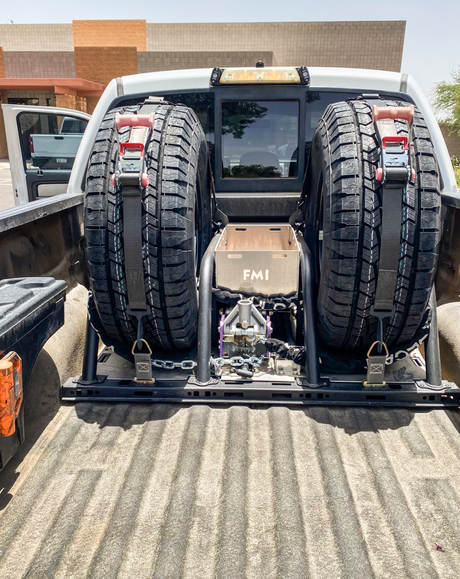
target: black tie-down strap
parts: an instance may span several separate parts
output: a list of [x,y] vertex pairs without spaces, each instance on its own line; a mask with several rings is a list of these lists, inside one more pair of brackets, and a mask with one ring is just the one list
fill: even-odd
[[[138,183],[128,183],[128,179],[124,178],[122,182],[123,212],[123,227],[124,259],[128,300],[128,306],[130,313],[139,312],[147,313],[147,307],[145,295],[144,280],[142,242],[142,213],[141,192]],[[133,177],[133,181],[137,181],[137,177]]]
[[374,104],[372,108],[372,115],[377,137],[380,147],[380,165],[375,172],[375,178],[382,183],[381,230],[381,235],[377,281],[374,303],[369,312],[378,319],[377,349],[380,355],[382,350],[383,338],[383,319],[391,317],[394,313],[394,297],[396,292],[399,266],[401,255],[401,246],[403,199],[409,181],[413,181],[415,174],[410,165],[409,137],[405,135],[398,135],[394,120],[405,121],[411,126],[414,113],[413,104],[407,107],[379,106]]
[[403,189],[384,189],[382,208],[380,255],[378,270],[378,278],[374,303],[374,310],[382,312],[392,312],[395,292],[396,291],[401,245],[401,221]]
[[[137,339],[133,346],[133,352],[136,368],[136,380],[146,382],[152,381],[151,368],[145,359],[151,355],[150,347],[143,338],[142,318],[150,312],[146,299],[144,283],[143,250],[143,237],[142,216],[143,212],[142,199],[143,193],[148,184],[148,175],[145,160],[145,156],[154,127],[154,114],[157,107],[164,103],[163,99],[148,98],[136,114],[116,114],[115,122],[118,130],[126,126],[131,127],[130,137],[128,142],[121,143],[113,181],[114,186],[121,190],[123,201],[123,229],[124,263],[126,278],[128,304],[127,312],[137,319]],[[148,349],[148,355],[141,352],[144,346]]]

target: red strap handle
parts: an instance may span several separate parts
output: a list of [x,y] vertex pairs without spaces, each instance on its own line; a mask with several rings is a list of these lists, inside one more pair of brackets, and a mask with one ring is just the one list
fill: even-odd
[[398,119],[405,120],[411,125],[413,120],[414,114],[414,104],[407,107],[396,107],[392,106],[384,107],[379,107],[375,104],[372,109],[372,117],[374,123],[381,120],[386,119]]
[[116,112],[115,121],[118,132],[122,127],[128,126],[129,127],[138,127],[143,126],[149,128],[154,129],[154,112],[147,115],[130,114],[122,115]]

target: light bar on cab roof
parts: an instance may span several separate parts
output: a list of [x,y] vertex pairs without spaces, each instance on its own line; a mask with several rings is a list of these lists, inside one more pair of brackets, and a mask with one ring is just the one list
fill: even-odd
[[307,67],[246,67],[248,68],[239,67],[237,68],[214,68],[211,78],[211,84],[215,86],[222,85],[259,84],[296,84],[309,85],[310,78]]

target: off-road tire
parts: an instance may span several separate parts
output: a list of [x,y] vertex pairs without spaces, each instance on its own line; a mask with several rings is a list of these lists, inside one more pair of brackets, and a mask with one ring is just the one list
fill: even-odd
[[[155,126],[146,154],[149,182],[142,195],[142,218],[144,277],[146,303],[150,306],[151,314],[143,318],[143,335],[152,348],[171,349],[189,349],[196,342],[198,306],[197,274],[201,258],[209,242],[211,234],[211,213],[208,153],[205,137],[200,123],[192,110],[183,106],[163,104],[155,110]],[[126,127],[117,132],[115,125],[115,113],[136,113],[140,106],[113,109],[107,113],[99,129],[90,158],[86,182],[85,227],[86,256],[94,305],[90,312],[93,323],[106,344],[114,345],[118,352],[128,353],[137,336],[137,320],[127,313],[128,302],[124,263],[123,238],[123,194],[111,184],[120,143],[128,141],[131,128]]]
[[[376,338],[377,321],[369,312],[374,301],[378,272],[381,232],[382,185],[374,178],[379,161],[379,149],[371,114],[371,107],[366,101],[353,100],[332,104],[326,110],[314,135],[305,185],[307,193],[305,214],[306,220],[305,236],[314,256],[317,287],[318,332],[323,344],[336,349],[361,350],[368,348]],[[414,338],[426,309],[435,274],[439,249],[441,222],[441,205],[439,171],[427,126],[420,112],[416,109],[411,130],[405,121],[396,121],[397,134],[409,136],[412,166],[416,174],[414,184],[409,184],[403,197],[402,210],[401,254],[394,302],[395,314],[384,323],[384,338],[389,347],[402,346]],[[387,100],[388,105],[402,106],[406,104]]]

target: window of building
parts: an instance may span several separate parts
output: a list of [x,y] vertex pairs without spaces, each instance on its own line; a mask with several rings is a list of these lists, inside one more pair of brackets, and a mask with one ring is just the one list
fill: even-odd
[[8,104],[25,105],[38,106],[39,104],[39,99],[37,98],[32,98],[12,97],[8,97]]

